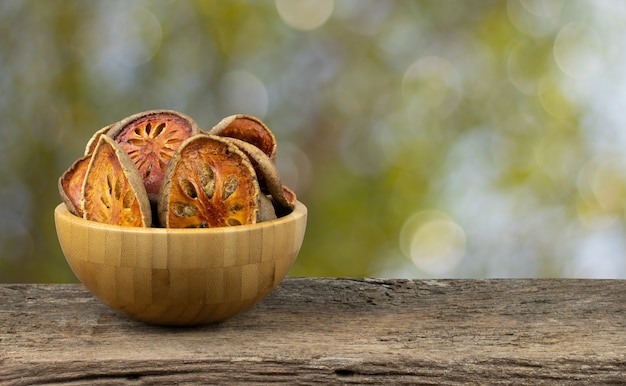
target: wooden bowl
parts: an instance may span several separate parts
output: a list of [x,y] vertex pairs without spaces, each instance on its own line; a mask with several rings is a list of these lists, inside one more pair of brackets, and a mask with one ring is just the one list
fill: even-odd
[[307,208],[298,201],[293,212],[278,219],[251,225],[206,229],[135,228],[109,225],[83,219],[70,213],[64,204],[58,205],[54,212],[56,229],[60,244],[67,261],[78,279],[97,297],[109,306],[144,322],[163,325],[198,325],[224,320],[248,309],[269,294],[284,278],[300,250],[306,228]]

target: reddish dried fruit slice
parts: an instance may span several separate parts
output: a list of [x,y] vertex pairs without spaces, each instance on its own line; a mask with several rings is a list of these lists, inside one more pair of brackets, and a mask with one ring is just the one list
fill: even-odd
[[151,200],[156,201],[159,193],[168,164],[178,147],[188,138],[201,131],[193,119],[179,112],[168,110],[154,110],[133,115],[115,124],[109,131],[107,135],[115,139],[128,154],[137,167],[143,180],[145,188]]
[[90,220],[116,225],[140,227],[149,227],[151,223],[151,208],[141,177],[133,162],[120,146],[112,139],[106,136],[101,136],[92,156],[84,179],[82,204],[83,218]]
[[272,198],[278,212],[282,214],[291,212],[295,206],[297,197],[294,192],[282,184],[277,170],[275,164],[271,161],[267,155],[255,146],[241,140],[234,138],[226,138],[227,141],[232,143],[238,147],[250,160],[255,170],[261,190],[269,192]]
[[174,156],[168,169],[158,202],[158,210],[160,222],[163,226],[170,228],[201,228],[231,226],[258,222],[259,189],[254,170],[248,159],[239,149],[222,138],[213,135],[199,134],[190,138],[183,143]]
[[254,145],[263,151],[273,163],[275,160],[277,143],[274,135],[271,131],[260,119],[253,116],[241,114],[237,114],[225,118],[221,121],[208,132],[210,134],[239,139]]
[[82,197],[82,188],[91,157],[91,155],[86,155],[74,162],[61,176],[58,181],[58,186],[60,194],[68,210],[73,214],[82,218],[82,209],[80,204]]

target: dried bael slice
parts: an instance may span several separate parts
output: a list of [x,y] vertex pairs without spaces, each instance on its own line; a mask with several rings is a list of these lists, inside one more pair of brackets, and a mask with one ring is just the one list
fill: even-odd
[[82,188],[91,157],[91,155],[85,155],[73,163],[61,176],[58,181],[58,186],[60,194],[68,210],[73,214],[82,218],[81,198],[82,200]]
[[82,203],[83,218],[94,221],[116,225],[140,227],[151,227],[151,208],[141,177],[132,160],[114,140],[106,136],[100,136],[98,143],[91,158],[84,180]]
[[239,139],[254,145],[263,151],[269,158],[273,162],[275,162],[277,143],[274,135],[271,131],[260,119],[253,116],[241,114],[229,116],[223,119],[208,132],[210,134]]
[[151,200],[156,202],[168,164],[178,147],[188,138],[201,131],[193,119],[179,112],[168,110],[152,110],[130,116],[115,124],[106,134],[112,138],[127,152],[137,167],[143,180],[145,188]]
[[226,138],[226,140],[237,146],[250,160],[257,175],[261,190],[269,192],[276,208],[277,213],[283,215],[291,212],[295,206],[297,197],[294,192],[282,184],[277,168],[267,155],[255,146],[241,140],[234,138]]
[[185,141],[173,157],[165,177],[165,181],[158,200],[158,212],[161,225],[170,228],[196,228],[220,227],[254,223],[258,221],[259,203],[259,189],[254,170],[249,160],[237,147],[220,137],[206,134],[198,134]]
[[82,189],[87,169],[93,152],[98,142],[100,136],[106,133],[112,125],[108,125],[99,130],[94,133],[88,142],[85,149],[84,156],[75,161],[64,173],[60,178],[58,182],[59,191],[66,206],[71,213],[80,217],[83,215],[80,203],[83,194]]

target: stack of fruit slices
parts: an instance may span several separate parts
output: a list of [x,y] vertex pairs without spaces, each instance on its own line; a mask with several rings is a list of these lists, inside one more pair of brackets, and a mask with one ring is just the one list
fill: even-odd
[[199,228],[232,226],[267,221],[292,212],[296,202],[296,195],[292,190],[282,184],[275,165],[277,143],[273,134],[259,118],[242,114],[229,116],[207,131],[200,129],[194,120],[184,114],[170,110],[153,110],[133,115],[97,131],[88,142],[83,156],[74,162],[59,179],[59,192],[69,211],[85,219],[116,225],[142,227]]

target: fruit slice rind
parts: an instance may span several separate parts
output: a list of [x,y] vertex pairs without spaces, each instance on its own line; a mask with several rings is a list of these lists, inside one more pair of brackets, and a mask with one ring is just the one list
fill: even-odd
[[215,227],[257,223],[259,214],[259,196],[260,192],[253,167],[247,157],[238,148],[221,137],[202,133],[193,136],[184,141],[171,159],[157,203],[160,224],[166,228]]
[[110,124],[96,131],[88,141],[85,148],[84,155],[89,155],[93,153],[98,143],[99,139],[101,135],[106,135],[110,129],[114,126],[114,124]]
[[89,162],[82,188],[81,210],[85,219],[116,225],[142,227],[150,227],[152,214],[149,200],[139,173],[131,159],[115,141],[107,136],[101,135]]

